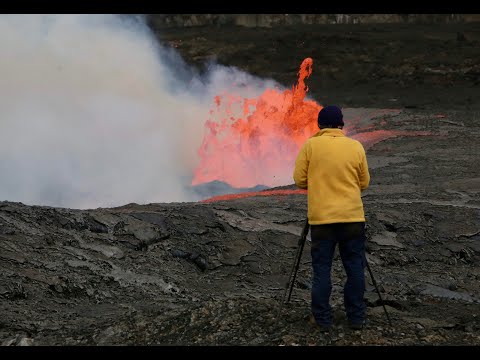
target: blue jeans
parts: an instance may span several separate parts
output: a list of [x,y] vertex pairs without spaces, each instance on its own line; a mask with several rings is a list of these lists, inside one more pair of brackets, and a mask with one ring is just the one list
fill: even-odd
[[336,244],[339,243],[339,250],[343,265],[347,275],[347,280],[344,287],[344,304],[347,317],[350,323],[357,324],[364,323],[366,316],[366,305],[364,301],[365,283],[364,269],[366,265],[365,250],[365,223],[361,222],[354,223],[338,223],[322,225],[310,225],[312,243],[311,249],[313,273],[312,294],[311,306],[313,315],[317,323],[323,325],[332,325],[332,309],[329,302],[332,287],[331,280],[331,268]]

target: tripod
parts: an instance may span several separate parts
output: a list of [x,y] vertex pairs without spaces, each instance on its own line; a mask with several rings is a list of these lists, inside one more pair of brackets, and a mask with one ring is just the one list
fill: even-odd
[[[283,299],[281,306],[279,310],[279,315],[282,308],[282,305],[288,303],[290,300],[294,285],[296,277],[299,267],[302,254],[308,232],[310,227],[307,218],[299,240],[296,254],[294,260],[293,266],[286,287]],[[387,318],[389,325],[392,326],[392,323],[388,313],[376,282],[367,259],[365,257],[365,262],[373,284],[379,297],[381,303]]]

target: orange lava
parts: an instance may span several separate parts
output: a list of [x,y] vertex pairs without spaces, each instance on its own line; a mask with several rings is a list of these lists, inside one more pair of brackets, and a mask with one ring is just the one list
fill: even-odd
[[192,185],[218,180],[225,182],[234,187],[252,187],[257,185],[276,186],[291,183],[291,173],[298,151],[305,140],[317,131],[317,116],[322,107],[313,101],[305,100],[308,89],[304,81],[312,72],[313,59],[307,57],[300,66],[298,82],[292,89],[281,92],[275,89],[268,89],[256,99],[248,99],[232,94],[219,95],[215,97],[215,109],[210,112],[211,118],[206,121],[205,126],[206,133],[198,153],[200,157],[199,166],[195,169]]
[[268,190],[256,192],[249,192],[234,194],[230,194],[217,196],[207,199],[200,201],[204,203],[207,203],[225,200],[230,200],[250,197],[257,196],[267,196],[284,195],[301,194],[306,195],[308,190],[299,189],[289,190]]
[[[205,133],[202,144],[198,151],[200,162],[194,172],[192,185],[215,181],[222,181],[235,188],[246,188],[262,185],[272,187],[292,184],[292,177],[295,160],[300,148],[306,140],[318,131],[317,116],[322,107],[314,101],[305,99],[308,91],[305,81],[312,73],[313,59],[307,58],[302,62],[298,75],[298,83],[290,90],[281,91],[274,89],[267,89],[257,98],[244,98],[235,94],[226,93],[215,97],[214,107],[210,112],[211,117],[205,122]],[[432,135],[429,131],[403,131],[375,129],[373,124],[362,125],[361,115],[347,118],[344,134],[361,142],[366,149],[383,140],[398,136],[413,136]],[[274,193],[267,191],[219,196],[206,201],[211,201],[260,195],[266,196],[295,190],[278,190]],[[398,113],[397,109],[380,109],[375,117]],[[383,120],[379,123],[384,126],[387,122]]]
[[[374,130],[360,133],[348,136],[359,141],[360,141],[366,150],[370,148],[375,144],[386,139],[395,137],[404,136],[429,136],[433,133],[429,131],[413,131],[391,130]],[[368,155],[367,158],[368,161]]]

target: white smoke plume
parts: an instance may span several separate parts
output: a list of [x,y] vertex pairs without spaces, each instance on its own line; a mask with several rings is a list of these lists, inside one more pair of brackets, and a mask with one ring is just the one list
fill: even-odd
[[233,86],[235,93],[248,97],[256,97],[267,87],[279,86],[272,81],[259,79],[233,68],[210,64],[208,71],[201,76],[188,66],[175,51],[159,44],[141,17],[94,15],[0,15],[0,200],[19,201],[27,204],[79,208],[117,206],[132,202],[141,203],[190,201],[196,199],[188,186],[198,161],[197,152],[203,138],[205,121],[212,106],[214,96]]

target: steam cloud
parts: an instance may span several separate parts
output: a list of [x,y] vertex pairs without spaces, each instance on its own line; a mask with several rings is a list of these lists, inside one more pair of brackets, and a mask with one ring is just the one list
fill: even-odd
[[204,126],[215,95],[227,90],[246,97],[256,97],[267,87],[279,86],[272,81],[255,78],[234,68],[210,64],[207,71],[201,76],[186,64],[175,51],[159,44],[141,17],[97,15],[0,15],[0,177],[0,200],[19,201],[29,204],[82,208],[117,206],[132,202],[143,203],[197,200],[189,187],[193,169],[198,163],[197,150],[203,138]]

